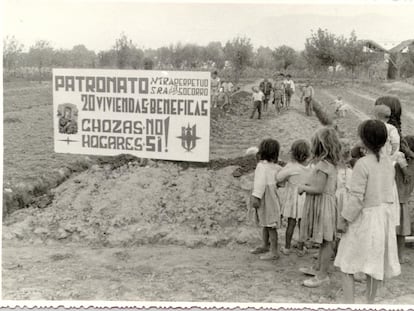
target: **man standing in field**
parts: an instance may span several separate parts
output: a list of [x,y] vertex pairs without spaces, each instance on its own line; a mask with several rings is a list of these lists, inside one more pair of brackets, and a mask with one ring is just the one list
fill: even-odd
[[218,103],[218,99],[220,84],[220,79],[218,76],[217,70],[212,73],[211,82],[211,101],[212,107],[216,108]]
[[303,100],[305,103],[305,111],[307,116],[311,116],[312,114],[313,107],[312,106],[312,99],[314,95],[314,90],[312,86],[310,85],[310,81],[308,80],[304,88],[303,89],[301,99],[301,104]]
[[272,85],[270,81],[268,81],[268,78],[265,78],[264,81],[263,81],[260,83],[259,88],[262,92],[264,94],[263,107],[263,111],[265,112],[267,111],[268,103],[270,99],[270,95],[272,90]]
[[290,104],[291,98],[295,91],[295,85],[292,79],[290,74],[289,73],[286,77],[286,78],[284,81],[285,94],[285,98],[286,102],[285,101],[286,108],[289,108]]

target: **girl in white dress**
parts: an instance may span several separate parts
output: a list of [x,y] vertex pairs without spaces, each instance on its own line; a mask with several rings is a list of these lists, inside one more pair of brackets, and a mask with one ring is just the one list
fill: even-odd
[[348,204],[344,205],[341,214],[341,222],[338,226],[343,232],[334,264],[344,273],[343,286],[345,303],[354,303],[354,282],[353,275],[361,272],[367,275],[367,285],[366,296],[368,303],[373,303],[376,295],[378,283],[383,280],[400,274],[400,265],[398,260],[395,227],[391,213],[395,198],[393,189],[395,170],[390,158],[380,151],[387,141],[387,130],[383,122],[376,120],[366,120],[359,126],[359,135],[368,154],[356,162],[352,176]]
[[[282,202],[282,216],[287,219],[288,223],[285,238],[285,246],[281,248],[281,252],[285,255],[290,255],[291,243],[296,223],[300,228],[300,223],[302,216],[302,212],[305,199],[305,194],[299,195],[298,190],[298,185],[306,183],[310,169],[307,165],[307,161],[310,155],[310,144],[305,140],[297,140],[292,144],[290,152],[291,157],[291,161],[277,174],[277,183],[283,183],[285,187],[285,194],[284,199]],[[300,243],[301,247],[297,253],[299,256],[304,255],[303,243]]]
[[251,209],[255,218],[256,222],[262,229],[263,245],[251,251],[254,254],[268,253],[261,256],[260,259],[265,260],[269,260],[278,259],[279,255],[278,248],[278,236],[277,229],[280,228],[281,216],[280,198],[277,192],[276,183],[276,176],[282,167],[277,164],[280,147],[279,143],[273,139],[266,139],[261,142],[257,156],[259,160],[255,171],[253,191],[251,197]]

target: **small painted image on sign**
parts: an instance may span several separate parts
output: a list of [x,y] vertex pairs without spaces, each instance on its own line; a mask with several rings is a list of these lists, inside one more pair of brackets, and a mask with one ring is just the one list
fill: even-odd
[[78,110],[76,106],[76,105],[69,103],[66,103],[58,105],[58,109],[57,113],[59,120],[59,133],[64,134],[77,134],[78,130]]

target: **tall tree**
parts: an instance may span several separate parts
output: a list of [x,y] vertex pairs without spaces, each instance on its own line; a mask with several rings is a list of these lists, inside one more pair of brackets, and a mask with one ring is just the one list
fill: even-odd
[[348,38],[341,37],[337,39],[337,59],[343,66],[351,71],[353,78],[355,73],[356,68],[365,64],[369,59],[369,54],[363,51],[363,43],[358,40],[354,30],[352,31],[350,37]]
[[335,35],[331,33],[327,30],[323,30],[319,28],[316,33],[312,32],[311,37],[306,39],[305,48],[306,56],[309,63],[314,67],[328,67],[333,65],[334,69],[337,62],[337,39]]
[[220,41],[215,41],[207,44],[207,45],[204,49],[204,51],[202,57],[205,62],[210,62],[214,64],[214,66],[220,69],[224,68],[225,62],[225,57],[224,50],[222,45]]
[[271,69],[275,67],[272,51],[269,47],[266,47],[260,46],[255,54],[254,61],[255,66],[259,68],[264,68]]
[[39,76],[39,83],[41,83],[42,79],[42,70],[46,67],[51,66],[53,57],[53,49],[51,46],[50,42],[49,42],[45,40],[37,40],[33,46],[31,46],[28,55],[29,60],[32,65],[38,68]]
[[284,45],[277,47],[273,52],[273,57],[277,67],[278,68],[285,70],[287,70],[289,66],[293,65],[296,61],[298,57],[296,51],[292,48],[288,46]]
[[137,48],[133,42],[122,32],[120,38],[116,39],[115,45],[113,47],[116,57],[116,63],[117,67],[121,69],[131,67],[135,69],[139,68],[140,65],[144,56],[143,50]]
[[230,60],[234,71],[234,78],[237,83],[242,73],[246,67],[252,63],[253,55],[253,47],[249,38],[243,37],[237,37],[230,41],[227,42],[224,48],[226,59]]
[[3,63],[8,72],[15,71],[24,46],[13,36],[6,36],[3,41]]
[[70,54],[70,58],[71,66],[77,68],[95,67],[95,65],[96,55],[94,51],[89,50],[83,45],[75,45],[69,53]]

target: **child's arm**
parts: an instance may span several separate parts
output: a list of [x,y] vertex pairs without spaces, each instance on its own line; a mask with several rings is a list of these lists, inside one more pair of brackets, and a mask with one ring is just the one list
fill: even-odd
[[341,215],[347,222],[351,222],[355,220],[361,211],[363,207],[363,202],[367,184],[368,180],[368,173],[366,168],[362,161],[358,161],[355,165],[352,173],[348,204],[344,205]]
[[299,194],[305,192],[309,194],[321,194],[325,188],[327,181],[327,174],[319,170],[318,170],[310,185],[303,185],[299,186],[298,190]]
[[292,176],[300,174],[293,168],[289,164],[280,170],[281,171],[277,174],[276,179],[277,183],[281,183],[288,179],[291,175]]
[[266,179],[265,168],[262,163],[258,163],[258,164],[255,171],[254,182],[253,190],[251,198],[251,203],[254,208],[259,208],[261,199],[262,198],[265,191],[266,183]]

